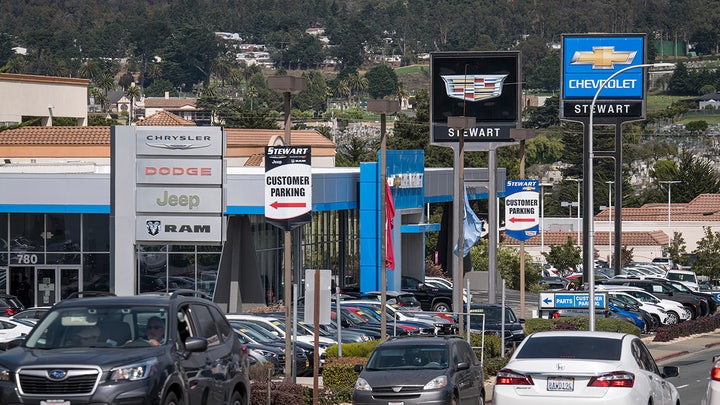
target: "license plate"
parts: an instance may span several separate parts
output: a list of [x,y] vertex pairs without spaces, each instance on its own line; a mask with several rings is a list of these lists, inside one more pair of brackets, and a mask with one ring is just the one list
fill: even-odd
[[574,378],[554,377],[549,377],[547,381],[547,391],[574,391]]
[[44,401],[40,401],[40,405],[71,405],[71,403],[70,401],[60,400],[46,400]]

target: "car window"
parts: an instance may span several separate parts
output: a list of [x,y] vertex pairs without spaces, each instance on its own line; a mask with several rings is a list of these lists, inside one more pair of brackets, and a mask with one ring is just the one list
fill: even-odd
[[219,310],[214,307],[208,307],[212,315],[214,321],[217,326],[221,341],[225,341],[228,337],[232,335],[232,330],[227,320],[223,314]]
[[464,361],[471,365],[476,365],[478,362],[477,358],[475,354],[472,350],[470,346],[465,342],[458,342],[456,345],[458,346],[463,363]]
[[448,348],[444,345],[422,344],[410,344],[402,346],[390,345],[385,346],[380,345],[373,351],[368,361],[366,368],[370,370],[411,369],[443,369],[448,367]]
[[518,352],[516,358],[523,359],[552,358],[586,359],[597,360],[619,360],[621,353],[621,341],[617,339],[583,336],[558,336],[554,337],[546,336],[541,337],[535,337],[528,339]]
[[416,290],[419,283],[420,283],[419,280],[412,278],[407,277],[403,277],[402,280],[402,289]]
[[208,348],[220,344],[220,339],[217,328],[213,319],[207,306],[196,304],[190,305],[193,323],[196,327],[197,336],[206,338],[208,342]]
[[632,354],[638,364],[638,366],[644,370],[660,375],[660,372],[652,356],[644,344],[640,340],[636,339],[631,343],[631,348]]

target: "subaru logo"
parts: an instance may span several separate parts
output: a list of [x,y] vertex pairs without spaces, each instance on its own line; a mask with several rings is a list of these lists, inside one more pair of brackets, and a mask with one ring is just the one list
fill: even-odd
[[48,372],[49,378],[55,380],[59,380],[63,379],[67,376],[67,372],[64,370],[59,369],[55,369]]

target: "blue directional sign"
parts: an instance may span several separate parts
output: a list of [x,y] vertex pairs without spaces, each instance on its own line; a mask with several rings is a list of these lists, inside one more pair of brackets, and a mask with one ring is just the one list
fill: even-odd
[[[563,53],[563,66],[562,99],[592,99],[598,90],[609,76],[622,69],[630,66],[643,64],[645,59],[645,35],[625,35],[592,35],[564,36],[562,45]],[[606,84],[597,99],[642,99],[644,95],[644,71],[639,68],[630,70],[619,75]]]
[[[578,292],[578,293],[565,292],[561,293],[544,292],[540,294],[540,309],[585,309],[589,308],[589,293]],[[606,293],[597,293],[594,295],[595,307],[597,309],[603,309],[607,307]]]

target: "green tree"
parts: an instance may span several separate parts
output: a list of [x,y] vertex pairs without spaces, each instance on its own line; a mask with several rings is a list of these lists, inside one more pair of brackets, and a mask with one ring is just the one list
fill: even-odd
[[380,99],[393,94],[393,93],[398,86],[398,78],[394,70],[386,65],[378,65],[369,69],[365,75],[368,81],[368,91],[371,98]]
[[135,108],[135,102],[142,94],[141,89],[137,86],[132,85],[125,91],[125,97],[129,98],[130,103],[129,118],[129,122],[133,122],[135,118],[134,110]]
[[704,133],[707,129],[708,125],[707,121],[703,120],[700,120],[696,121],[691,121],[686,124],[685,125],[685,129],[690,132],[696,135]]
[[682,258],[686,255],[686,243],[681,233],[677,232],[673,232],[672,239],[670,245],[668,249],[668,255],[674,263],[680,263]]
[[682,203],[689,202],[698,195],[707,193],[714,194],[720,192],[720,175],[714,167],[712,162],[704,158],[696,156],[689,151],[681,153],[678,166],[678,177],[674,180],[680,180],[683,182],[673,185],[672,194],[673,202]]
[[9,35],[5,33],[0,33],[0,72],[7,63],[15,52],[12,49],[12,42]]
[[[497,250],[497,269],[503,279],[505,280],[507,287],[516,290],[520,288],[520,256],[518,250],[512,247],[504,245],[500,245]],[[472,261],[472,266],[475,271],[488,271],[489,267],[488,239],[481,239],[470,250],[470,258]],[[538,283],[540,277],[539,273],[533,264],[531,255],[525,255],[525,289],[528,290],[530,286]]]
[[317,112],[324,112],[327,107],[327,99],[328,87],[322,72],[314,70],[316,71],[310,71],[303,74],[307,82],[307,86],[306,90],[293,97],[293,103],[298,109],[306,111],[309,110],[313,110]]
[[374,145],[370,140],[365,137],[359,136],[350,136],[348,139],[338,144],[336,158],[336,165],[340,167],[358,167],[361,162],[376,161],[376,154]]
[[575,246],[572,238],[568,237],[567,242],[562,245],[550,245],[550,252],[543,252],[546,262],[552,265],[559,270],[563,271],[566,270],[573,269],[578,265],[582,263],[581,249],[579,246]]
[[164,97],[165,92],[169,92],[170,97],[178,97],[180,92],[176,89],[171,82],[165,79],[160,79],[158,80],[154,80],[144,91],[146,97]]
[[720,278],[720,232],[713,232],[711,227],[703,227],[705,235],[703,238],[698,241],[695,253],[697,257],[693,267],[697,274],[709,276],[714,279]]
[[676,65],[668,85],[668,92],[673,95],[696,95],[692,91],[692,83],[690,82],[691,78],[686,65],[682,62],[678,62]]
[[161,54],[162,62],[163,77],[172,82],[174,86],[190,87],[194,84],[200,83],[209,84],[212,63],[219,53],[219,46],[212,32],[200,26],[184,25],[177,28],[175,34],[171,36]]

